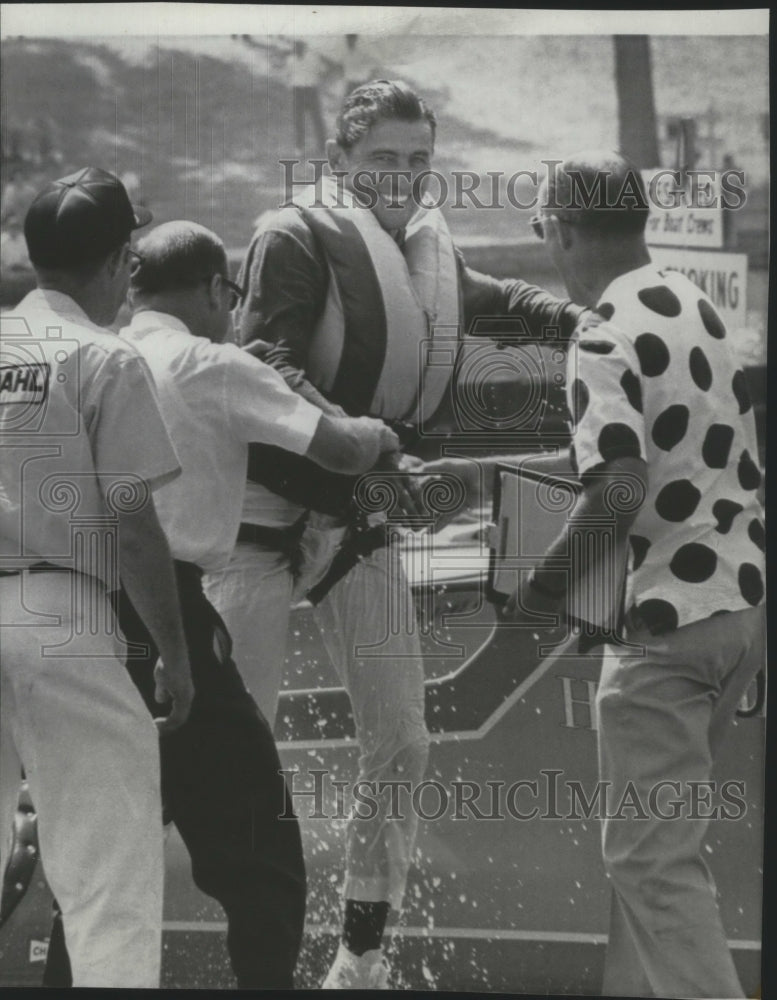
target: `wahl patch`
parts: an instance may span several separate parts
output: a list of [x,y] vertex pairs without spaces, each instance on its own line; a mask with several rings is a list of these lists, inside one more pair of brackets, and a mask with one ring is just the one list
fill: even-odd
[[50,371],[48,363],[31,363],[24,364],[0,366],[0,404],[23,404],[42,403],[46,401],[48,394]]

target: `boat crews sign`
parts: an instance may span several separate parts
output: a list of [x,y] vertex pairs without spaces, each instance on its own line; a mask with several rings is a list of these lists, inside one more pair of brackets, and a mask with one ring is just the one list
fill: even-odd
[[647,189],[650,209],[646,230],[646,240],[649,245],[704,248],[709,249],[722,248],[724,244],[723,227],[723,207],[730,203],[721,189],[721,175],[712,171],[692,171],[684,177],[677,171],[659,169],[641,172]]

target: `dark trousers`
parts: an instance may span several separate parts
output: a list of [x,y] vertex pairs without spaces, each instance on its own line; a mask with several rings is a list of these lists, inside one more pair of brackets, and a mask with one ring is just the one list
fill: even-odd
[[[247,690],[231,657],[231,641],[222,620],[203,594],[199,568],[177,561],[176,574],[195,691],[190,717],[180,729],[163,737],[160,742],[163,805],[167,819],[173,819],[190,854],[195,884],[223,906],[228,921],[227,946],[239,988],[293,989],[293,975],[301,943],[305,910],[306,882],[299,824],[295,818],[271,729]],[[128,659],[127,667],[150,710],[157,717],[166,710],[154,701],[153,669],[157,658],[155,645],[126,595],[118,594],[117,615],[127,641],[148,646],[148,655]],[[69,985],[69,965],[60,928],[55,927],[51,940],[44,984],[52,986]]]

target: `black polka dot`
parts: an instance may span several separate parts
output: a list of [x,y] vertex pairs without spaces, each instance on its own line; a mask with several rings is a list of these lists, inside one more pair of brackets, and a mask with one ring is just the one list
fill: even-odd
[[634,430],[626,424],[615,422],[606,425],[601,431],[598,438],[598,449],[604,461],[611,461],[617,458],[628,457],[638,458],[642,457],[639,439]]
[[614,349],[614,343],[607,340],[586,338],[588,339],[578,341],[580,349],[588,353],[600,355],[609,355]]
[[638,293],[638,298],[648,309],[665,317],[677,317],[681,311],[681,303],[677,296],[665,285],[660,285],[642,289]]
[[594,311],[606,321],[610,320],[614,314],[615,308],[613,304],[606,302],[597,306]]
[[760,570],[754,564],[748,563],[743,563],[740,567],[738,575],[739,586],[743,597],[750,605],[755,606],[759,604],[763,597],[764,591],[763,579]]
[[651,544],[650,540],[642,536],[632,534],[629,539],[633,552],[634,557],[632,570],[636,571],[643,563]]
[[660,376],[668,366],[670,358],[669,351],[663,340],[653,333],[642,333],[635,339],[635,348],[639,361],[642,374],[648,377]]
[[746,377],[744,371],[740,369],[735,372],[732,381],[732,389],[739,406],[740,415],[750,411],[752,404]]
[[711,617],[716,617],[732,613],[729,609],[720,609],[712,613]]
[[649,631],[655,634],[671,631],[677,628],[679,623],[678,613],[674,605],[664,599],[651,598],[638,605],[637,610]]
[[750,455],[749,450],[745,449],[740,457],[737,472],[740,485],[745,490],[755,490],[760,486],[761,480],[761,475],[759,470],[753,461]]
[[705,545],[698,543],[690,543],[680,547],[673,557],[670,563],[670,570],[680,580],[691,583],[698,583],[709,579],[715,571],[717,564],[717,556],[714,550]]
[[721,534],[727,534],[731,528],[734,518],[744,509],[742,505],[734,501],[726,499],[719,499],[712,505],[712,512],[717,521],[716,530]]
[[661,489],[655,501],[656,510],[663,519],[672,522],[681,522],[691,516],[697,508],[701,495],[700,491],[687,479],[671,481]]
[[734,430],[731,426],[724,424],[712,424],[706,433],[702,448],[702,457],[709,468],[722,469],[726,467],[728,460],[731,446],[734,436]]
[[620,380],[620,383],[629,402],[634,409],[639,413],[643,412],[641,385],[639,378],[628,368],[623,374]]
[[584,381],[580,379],[574,379],[571,389],[572,405],[572,418],[574,423],[578,424],[582,418],[587,408],[590,399],[590,395],[587,387]]
[[713,337],[717,339],[724,339],[726,335],[726,329],[719,315],[710,303],[706,299],[698,299],[698,307],[701,318],[707,332]]
[[712,372],[708,361],[702,349],[697,346],[692,349],[690,353],[689,360],[690,374],[695,384],[704,391],[708,391],[712,383]]
[[666,409],[656,418],[651,432],[654,443],[663,450],[668,452],[683,439],[687,430],[689,418],[689,409],[683,404],[674,404]]
[[764,526],[760,519],[755,518],[750,521],[748,528],[748,535],[751,540],[761,551],[765,551],[765,531]]

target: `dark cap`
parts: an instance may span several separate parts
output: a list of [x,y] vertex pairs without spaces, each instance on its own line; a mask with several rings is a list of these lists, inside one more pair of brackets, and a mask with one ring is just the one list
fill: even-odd
[[148,210],[132,205],[122,182],[109,172],[95,167],[87,167],[53,182],[37,195],[25,217],[24,230],[30,261],[39,267],[64,268],[98,261],[127,240],[133,230],[147,224],[153,218]]

